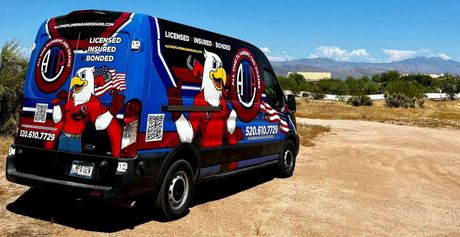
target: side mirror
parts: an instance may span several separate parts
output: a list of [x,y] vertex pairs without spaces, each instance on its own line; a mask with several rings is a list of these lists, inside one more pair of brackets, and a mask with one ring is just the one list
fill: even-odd
[[287,97],[287,102],[288,108],[290,113],[295,113],[296,111],[296,105],[295,96],[293,94],[289,94]]

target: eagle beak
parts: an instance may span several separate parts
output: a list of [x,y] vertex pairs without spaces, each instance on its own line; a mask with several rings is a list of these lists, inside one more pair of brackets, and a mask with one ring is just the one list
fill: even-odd
[[210,74],[210,78],[213,80],[215,88],[219,91],[225,86],[226,80],[226,73],[224,69],[225,68],[220,67],[215,70],[217,71],[211,71]]
[[78,93],[89,83],[85,80],[83,80],[79,77],[73,77],[71,81],[70,88],[72,89],[74,93]]

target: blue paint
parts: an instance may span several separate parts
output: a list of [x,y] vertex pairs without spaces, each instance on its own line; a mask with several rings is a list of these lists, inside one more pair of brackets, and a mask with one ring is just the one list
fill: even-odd
[[273,155],[270,155],[257,158],[247,160],[239,161],[237,164],[237,169],[246,167],[263,163],[278,159],[279,157],[278,153]]
[[200,169],[200,177],[203,177],[218,173],[221,169],[221,165],[216,165],[212,166],[206,167]]

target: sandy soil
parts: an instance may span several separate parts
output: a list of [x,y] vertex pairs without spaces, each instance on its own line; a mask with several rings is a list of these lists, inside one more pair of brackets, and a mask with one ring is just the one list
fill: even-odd
[[193,206],[187,216],[174,222],[164,222],[147,210],[125,209],[109,205],[100,205],[47,197],[36,191],[5,182],[3,172],[0,176],[0,184],[3,189],[0,198],[0,235],[19,236],[26,235],[95,236],[106,235],[129,236],[175,236],[179,235],[192,236],[334,236],[341,235],[352,236],[361,235],[422,236],[433,235],[460,236],[460,130],[434,129],[393,125],[374,122],[358,121],[298,119],[298,122],[331,126],[331,132],[317,139],[314,147],[302,147],[294,176],[287,179],[279,179],[271,175],[271,168],[197,186]]

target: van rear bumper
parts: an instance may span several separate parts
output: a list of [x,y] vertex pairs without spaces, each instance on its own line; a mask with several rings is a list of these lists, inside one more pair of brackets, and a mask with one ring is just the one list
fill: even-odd
[[[157,160],[151,158],[146,159],[142,158],[128,159],[88,155],[82,154],[58,153],[54,151],[48,151],[41,149],[16,145],[16,154],[7,156],[6,179],[12,182],[33,187],[51,189],[74,197],[98,199],[124,198],[153,192],[157,186],[158,172],[152,166],[160,165],[164,158],[163,154],[158,154]],[[85,161],[94,163],[94,174],[91,179],[87,179],[69,176],[69,170],[73,160]],[[119,161],[127,164],[127,168],[125,172],[121,172],[117,170]]]

